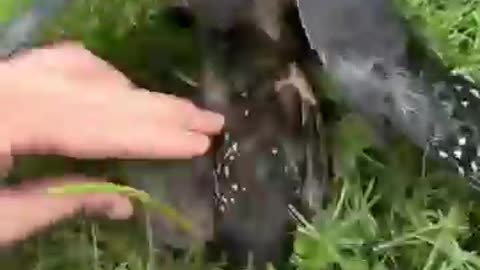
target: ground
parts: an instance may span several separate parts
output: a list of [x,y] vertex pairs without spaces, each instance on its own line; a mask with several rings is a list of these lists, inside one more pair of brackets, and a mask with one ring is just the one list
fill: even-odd
[[[316,221],[299,228],[296,249],[298,256],[294,259],[300,269],[372,269],[376,270],[391,269],[480,269],[480,216],[479,193],[468,188],[464,181],[447,174],[423,158],[423,154],[403,143],[382,150],[372,149],[370,132],[355,115],[346,115],[338,139],[340,174],[336,182],[332,201]],[[113,63],[138,83],[155,90],[176,89],[188,89],[194,80],[198,59],[191,47],[190,33],[168,24],[157,7],[166,2],[159,0],[108,0],[80,0],[77,7],[46,35],[52,39],[61,36],[83,40],[87,47]],[[1,254],[0,263],[8,269],[40,269],[44,270],[65,269],[130,269],[134,270],[167,269],[208,269],[199,257],[195,260],[170,260],[165,255],[155,260],[148,226],[133,228],[131,223],[116,223],[79,219],[57,226],[50,232],[31,240],[7,254]],[[480,80],[480,0],[403,0],[401,2],[410,16],[429,39],[433,47],[450,66]],[[11,4],[16,0],[2,0],[0,10],[0,18],[10,18],[15,10]]]

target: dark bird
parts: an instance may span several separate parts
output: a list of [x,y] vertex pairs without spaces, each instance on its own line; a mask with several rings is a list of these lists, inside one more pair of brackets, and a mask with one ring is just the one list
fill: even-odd
[[213,245],[225,252],[230,266],[237,270],[248,265],[264,270],[270,261],[280,270],[281,263],[287,261],[292,251],[292,234],[296,227],[290,209],[319,208],[323,199],[328,170],[321,115],[315,89],[304,72],[301,61],[305,50],[302,30],[299,25],[294,3],[286,0],[257,0],[253,1],[237,0],[220,1],[204,0],[190,0],[189,4],[193,12],[203,60],[201,87],[199,105],[226,115],[226,122],[223,135],[215,139],[215,144],[206,158],[212,161],[212,180],[214,184],[215,214]]

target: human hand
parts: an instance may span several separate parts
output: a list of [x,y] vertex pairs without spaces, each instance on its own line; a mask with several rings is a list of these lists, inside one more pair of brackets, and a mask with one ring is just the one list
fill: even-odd
[[32,50],[16,57],[0,65],[0,114],[2,118],[0,129],[0,154],[56,154],[80,158],[188,158],[205,153],[210,144],[208,136],[219,132],[223,125],[223,116],[197,108],[191,102],[169,95],[136,89],[129,80],[108,64],[77,44],[67,43],[62,45]]
[[[188,101],[168,95],[136,89],[128,79],[105,62],[90,53],[77,44],[69,44],[33,50],[0,64],[0,115],[2,122],[0,129],[0,167],[6,170],[11,166],[11,154],[56,154],[80,158],[187,158],[204,153],[209,145],[208,136],[219,132],[223,124],[223,117],[197,108]],[[0,190],[0,246],[20,240],[62,219],[70,217],[80,210],[105,214],[112,218],[127,218],[132,212],[128,199],[117,195],[100,194],[54,198],[40,192],[53,185],[62,184],[66,181],[93,181],[80,176],[50,181],[32,181],[28,186],[24,185],[11,190]]]
[[23,240],[36,233],[63,219],[68,218],[80,212],[83,212],[90,215],[97,215],[106,216],[111,219],[127,219],[133,212],[132,207],[128,199],[119,195],[113,194],[99,194],[79,195],[57,196],[46,194],[47,189],[51,187],[59,187],[68,183],[88,183],[100,181],[99,179],[90,179],[79,176],[71,176],[60,179],[45,179],[25,182],[21,185],[14,188],[0,190],[0,247],[6,247],[18,241]]

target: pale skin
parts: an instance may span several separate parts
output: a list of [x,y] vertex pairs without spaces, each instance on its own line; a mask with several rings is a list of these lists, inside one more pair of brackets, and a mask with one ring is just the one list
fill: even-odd
[[[188,101],[177,97],[136,88],[126,77],[107,63],[76,43],[69,42],[26,52],[0,64],[0,113],[2,121],[0,127],[0,169],[5,174],[11,167],[13,155],[32,154],[53,154],[81,158],[101,158],[160,159],[167,158],[188,159],[206,152],[210,144],[209,137],[221,131],[225,119],[220,115],[200,109]],[[75,195],[58,197],[46,195],[45,188],[76,182],[106,181],[108,179],[91,179],[77,174],[57,179],[35,179],[17,187],[0,190],[0,247],[20,241],[64,219],[69,218],[81,211],[114,219],[128,219],[133,211],[129,200],[119,195],[107,194]]]

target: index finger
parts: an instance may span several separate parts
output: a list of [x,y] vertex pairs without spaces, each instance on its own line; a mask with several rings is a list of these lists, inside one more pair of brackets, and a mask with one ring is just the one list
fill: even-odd
[[[214,135],[219,133],[223,128],[225,120],[223,115],[212,111],[202,109],[195,105],[189,100],[172,95],[158,92],[155,92],[154,95],[159,104],[161,103],[162,108],[158,107],[163,113],[167,110],[173,113],[170,115],[172,122],[180,121],[182,128],[194,132],[202,133],[208,135]],[[153,93],[147,90],[142,89],[146,93]]]

